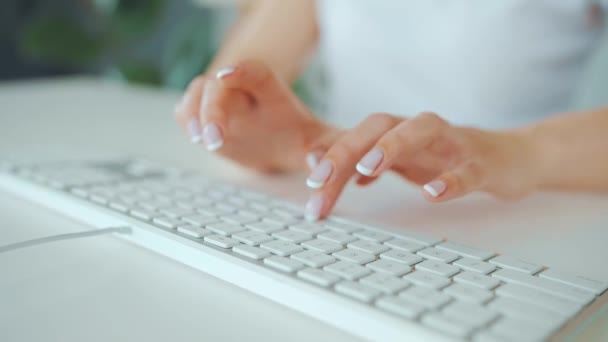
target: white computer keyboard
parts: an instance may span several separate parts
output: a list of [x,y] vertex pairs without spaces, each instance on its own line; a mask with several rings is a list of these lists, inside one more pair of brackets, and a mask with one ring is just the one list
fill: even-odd
[[608,283],[558,272],[537,264],[484,250],[404,231],[397,234],[368,225],[333,217],[317,224],[304,221],[300,208],[262,194],[205,179],[193,174],[135,159],[119,159],[106,161],[26,164],[5,162],[0,170],[0,187],[99,228],[128,225],[133,232],[127,239],[234,284],[369,340],[446,340],[502,341],[545,340],[558,335],[568,323],[606,300]]

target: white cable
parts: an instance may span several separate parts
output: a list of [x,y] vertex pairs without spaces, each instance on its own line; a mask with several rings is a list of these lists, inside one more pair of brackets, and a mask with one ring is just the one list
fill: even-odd
[[111,227],[109,228],[105,228],[94,230],[81,232],[62,234],[50,236],[28,240],[3,246],[0,246],[0,253],[3,253],[15,250],[29,247],[42,244],[59,241],[100,235],[112,233],[129,234],[133,231],[128,227]]

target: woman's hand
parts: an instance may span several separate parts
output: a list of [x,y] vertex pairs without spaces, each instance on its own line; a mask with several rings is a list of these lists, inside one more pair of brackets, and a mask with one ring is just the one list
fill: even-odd
[[315,190],[306,206],[306,218],[312,221],[328,215],[349,179],[359,173],[357,184],[366,185],[388,170],[396,172],[408,180],[422,187],[424,197],[431,202],[441,202],[460,197],[474,191],[484,191],[502,198],[517,198],[525,195],[534,189],[537,183],[533,154],[527,136],[521,131],[500,132],[453,126],[433,113],[423,113],[413,118],[407,119],[387,114],[373,114],[357,126],[341,135],[329,149],[307,179],[307,185]]
[[216,151],[221,155],[242,165],[264,172],[293,170],[300,169],[305,166],[307,153],[318,145],[328,144],[337,135],[336,130],[317,119],[293,93],[290,88],[276,77],[269,68],[258,62],[248,61],[221,69],[212,77],[202,75],[192,81],[176,108],[177,121],[189,134],[194,143],[202,142],[209,151]]

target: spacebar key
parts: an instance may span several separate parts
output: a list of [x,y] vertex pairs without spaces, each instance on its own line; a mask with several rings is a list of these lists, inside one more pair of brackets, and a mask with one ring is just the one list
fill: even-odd
[[504,269],[492,273],[492,276],[500,280],[510,283],[518,284],[532,288],[564,298],[569,299],[578,303],[585,305],[592,301],[595,297],[595,296],[584,290],[539,277],[526,274],[522,272]]

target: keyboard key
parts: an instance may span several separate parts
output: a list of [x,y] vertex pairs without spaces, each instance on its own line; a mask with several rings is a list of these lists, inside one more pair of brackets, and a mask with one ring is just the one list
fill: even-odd
[[443,240],[437,238],[431,237],[424,234],[417,233],[413,232],[405,232],[401,229],[398,234],[399,238],[422,244],[425,246],[431,246],[441,242]]
[[284,230],[272,234],[273,237],[281,240],[288,241],[294,243],[299,243],[310,240],[314,237],[311,234],[299,232],[288,230]]
[[518,284],[574,301],[582,305],[586,305],[596,297],[587,291],[547,279],[534,276],[517,271],[504,269],[492,273],[492,276],[500,280],[510,283]]
[[357,250],[349,249],[345,249],[340,251],[332,254],[336,257],[341,260],[351,262],[362,265],[375,260],[377,258],[372,254]]
[[552,295],[539,290],[516,284],[509,283],[501,286],[496,289],[496,294],[505,297],[513,298],[524,302],[528,302],[550,310],[563,313],[570,316],[574,315],[581,309],[581,305],[575,302]]
[[544,278],[582,289],[590,292],[596,295],[600,295],[601,294],[608,289],[608,282],[604,282],[588,278],[588,277],[573,275],[565,273],[551,269],[548,269],[538,275],[542,278]]
[[314,250],[328,254],[344,249],[342,245],[328,240],[315,239],[309,241],[303,242],[301,245],[307,249]]
[[374,298],[378,297],[381,293],[380,291],[353,281],[344,281],[336,284],[335,288],[336,292],[337,292],[360,301],[367,302],[371,302]]
[[274,256],[264,259],[264,264],[276,269],[286,272],[291,273],[303,268],[304,266],[303,264],[295,260],[289,258],[277,256]]
[[336,261],[336,258],[320,252],[312,251],[304,251],[291,255],[291,258],[301,262],[306,265],[312,267],[321,267],[332,263]]
[[436,248],[458,254],[459,256],[464,257],[481,260],[486,260],[496,255],[496,253],[491,252],[480,249],[473,247],[466,246],[458,243],[450,242],[443,242],[435,246]]
[[227,249],[235,246],[240,245],[240,242],[231,238],[225,236],[219,235],[209,235],[204,237],[204,241],[208,243],[218,247]]
[[488,307],[501,313],[506,316],[525,321],[533,322],[537,325],[553,330],[558,328],[567,320],[567,316],[560,313],[542,308],[538,306],[523,302],[510,298],[501,297],[499,296],[489,303]]
[[479,304],[484,303],[488,301],[494,297],[493,293],[490,291],[466,285],[459,283],[455,283],[444,289],[444,293],[450,296],[463,301]]
[[153,223],[157,224],[159,226],[170,229],[174,229],[181,225],[185,224],[184,223],[183,221],[177,219],[166,217],[159,217],[153,219]]
[[148,210],[143,208],[134,208],[129,211],[129,214],[132,216],[142,220],[150,220],[154,218],[155,217],[159,216],[159,214],[153,211]]
[[464,257],[453,262],[454,265],[459,267],[464,270],[469,271],[485,274],[487,274],[495,270],[496,266],[486,262],[475,259],[468,258]]
[[359,250],[372,254],[377,255],[390,249],[388,247],[374,242],[361,240],[360,241],[356,241],[348,244],[347,247],[350,248]]
[[260,247],[265,249],[276,255],[283,256],[288,256],[303,250],[301,246],[285,241],[277,240],[261,244]]
[[415,319],[425,311],[425,308],[421,305],[412,302],[406,299],[398,297],[387,296],[381,298],[376,301],[376,306],[382,309],[405,318],[408,319]]
[[220,219],[214,218],[216,217],[200,214],[195,215],[185,216],[181,218],[184,221],[189,223],[193,225],[202,226],[212,223],[218,223]]
[[422,306],[428,309],[435,310],[442,306],[451,301],[450,296],[433,289],[428,288],[419,286],[412,286],[407,289],[399,293],[399,297],[403,298]]
[[459,258],[457,254],[450,252],[437,249],[438,248],[430,247],[417,252],[417,254],[425,258],[444,262],[448,263],[453,261]]
[[303,279],[321,286],[327,287],[341,280],[337,275],[321,270],[313,268],[307,268],[297,272],[297,276]]
[[380,259],[380,260],[375,261],[367,264],[366,267],[368,267],[375,271],[379,272],[386,273],[396,276],[400,276],[405,274],[411,272],[411,267],[407,265],[393,261]]
[[415,265],[416,270],[421,270],[437,274],[446,277],[450,277],[460,272],[459,268],[455,266],[447,264],[443,262],[432,260],[427,260]]
[[325,232],[328,230],[328,229],[318,224],[308,223],[302,223],[298,224],[292,225],[288,228],[291,230],[299,232],[311,234],[311,235],[315,236],[320,233]]
[[501,318],[494,324],[490,328],[489,332],[494,336],[498,336],[500,341],[543,341],[547,339],[553,331],[552,329],[543,328],[531,322],[509,318]]
[[264,222],[258,222],[254,223],[246,224],[245,227],[262,233],[269,234],[275,232],[280,231],[285,229],[285,226],[280,224]]
[[435,289],[440,289],[449,285],[451,282],[449,278],[444,277],[431,273],[419,270],[417,270],[404,276],[404,279],[418,285]]
[[382,259],[389,260],[402,263],[410,266],[420,262],[424,259],[417,255],[406,252],[401,250],[395,249],[396,250],[391,250],[381,254],[380,257]]
[[241,214],[242,213],[235,213],[237,214],[223,215],[219,215],[220,218],[224,221],[236,224],[245,224],[252,223],[260,220],[258,219],[261,219],[257,216]]
[[201,227],[190,225],[182,225],[177,227],[177,229],[180,233],[196,238],[201,238],[212,234],[213,233]]
[[436,329],[442,332],[456,337],[463,338],[467,337],[475,328],[474,326],[466,323],[463,320],[448,316],[442,313],[430,313],[425,315],[421,317],[421,322],[431,328]]
[[194,215],[193,210],[185,208],[179,207],[167,207],[159,209],[159,212],[167,216],[174,218],[178,218],[183,216]]
[[[148,199],[150,200],[140,201],[137,203],[139,207],[153,211],[166,206],[171,203],[169,201],[157,199]],[[91,198],[93,197],[92,195]]]
[[411,253],[414,253],[425,248],[425,245],[416,242],[410,241],[403,239],[392,239],[384,242],[384,244],[392,248],[404,251]]
[[442,311],[445,315],[467,321],[470,324],[476,327],[484,326],[498,318],[499,316],[498,312],[491,310],[486,307],[477,304],[467,303],[459,301],[454,301],[445,306]]
[[324,227],[328,228],[331,230],[349,234],[355,232],[363,230],[360,227],[346,223],[340,222],[325,222]]
[[131,205],[119,200],[111,200],[113,201],[109,202],[109,206],[110,208],[124,213],[128,212]]
[[210,216],[226,216],[232,214],[236,212],[237,208],[233,206],[223,205],[217,205],[217,204],[214,206],[210,206],[201,208],[197,208],[197,212],[201,213],[202,214]]
[[270,213],[265,213],[263,216],[262,221],[264,222],[281,225],[282,226],[287,226],[299,223],[301,223],[301,220],[297,219],[293,219],[282,217],[278,215]]
[[543,266],[539,265],[529,262],[513,257],[505,255],[501,255],[489,260],[489,262],[500,267],[504,269],[510,269],[530,274],[534,274],[542,270]]
[[318,235],[317,238],[332,241],[343,245],[352,242],[356,240],[356,238],[348,234],[333,231],[327,232]]
[[223,222],[219,223],[212,223],[205,225],[205,228],[217,234],[228,236],[240,232],[245,231],[244,227],[238,224],[229,223]]
[[453,278],[454,282],[461,283],[472,286],[487,290],[491,290],[497,287],[501,283],[498,279],[488,276],[474,272],[465,271],[460,273]]
[[376,273],[365,277],[360,279],[360,283],[378,290],[388,294],[391,294],[399,291],[409,286],[409,283],[400,278],[387,274]]
[[232,238],[248,245],[252,246],[256,246],[262,243],[267,242],[273,240],[273,238],[266,234],[261,233],[254,231],[243,231],[232,235]]
[[267,212],[271,210],[271,208],[269,205],[258,202],[250,202],[249,205],[249,207],[260,213],[262,213]]
[[353,233],[354,236],[363,240],[371,241],[374,242],[381,243],[390,239],[394,237],[391,235],[377,231],[369,230],[364,230],[366,231],[361,231]]
[[372,273],[372,270],[363,266],[354,263],[343,261],[339,261],[324,267],[324,270],[328,271],[348,280],[355,280]]
[[257,247],[246,245],[241,245],[233,247],[233,251],[236,253],[255,260],[260,260],[267,257],[271,256],[271,253],[267,251]]

